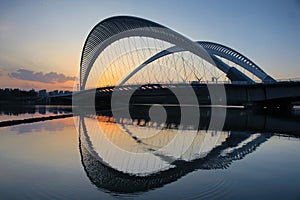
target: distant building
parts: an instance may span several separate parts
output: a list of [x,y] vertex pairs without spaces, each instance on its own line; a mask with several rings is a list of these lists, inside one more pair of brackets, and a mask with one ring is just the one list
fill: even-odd
[[29,92],[30,95],[33,96],[37,96],[37,92],[33,89],[32,88]]
[[53,90],[55,91],[50,91],[49,93],[49,97],[50,96],[58,95],[58,90]]
[[39,97],[43,97],[47,96],[47,92],[46,89],[43,89],[38,91],[38,95]]
[[64,94],[72,94],[72,92],[70,91],[64,91]]

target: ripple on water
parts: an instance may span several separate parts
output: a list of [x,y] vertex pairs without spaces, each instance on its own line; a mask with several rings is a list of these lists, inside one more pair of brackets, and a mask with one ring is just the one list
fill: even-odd
[[214,180],[213,184],[200,184],[202,185],[198,187],[198,190],[194,190],[192,193],[188,193],[184,198],[185,199],[191,200],[196,199],[223,199],[223,197],[227,196],[228,198],[229,188],[230,184],[231,186],[231,181],[228,179],[221,176],[218,176],[216,179],[214,175]]

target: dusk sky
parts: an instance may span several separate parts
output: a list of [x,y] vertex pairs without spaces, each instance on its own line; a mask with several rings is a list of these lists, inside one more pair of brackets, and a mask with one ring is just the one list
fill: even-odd
[[197,0],[181,1],[171,0],[143,1],[139,0],[105,1],[48,1],[44,0],[26,1],[1,0],[0,8],[0,88],[9,87],[18,87],[24,89],[57,89],[68,90],[72,89],[74,78],[78,71],[81,53],[84,42],[91,29],[100,21],[108,17],[119,15],[131,15],[149,19],[175,30],[193,40],[205,40],[220,43],[237,50],[248,57],[270,74],[276,78],[300,78],[300,0],[265,1],[257,0],[247,1],[231,0],[223,1],[219,0],[205,1]]

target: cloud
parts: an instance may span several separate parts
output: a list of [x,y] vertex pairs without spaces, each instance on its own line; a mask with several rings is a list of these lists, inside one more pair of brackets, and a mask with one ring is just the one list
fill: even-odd
[[55,72],[44,73],[40,72],[35,72],[30,70],[22,69],[18,69],[17,72],[12,72],[14,73],[9,74],[9,76],[20,80],[26,80],[39,82],[46,83],[63,83],[75,79],[75,77],[67,76],[66,76],[63,74],[59,74]]

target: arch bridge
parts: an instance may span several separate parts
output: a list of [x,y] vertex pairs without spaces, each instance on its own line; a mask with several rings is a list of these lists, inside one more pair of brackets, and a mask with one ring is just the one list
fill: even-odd
[[[205,41],[192,41],[179,33],[162,25],[142,18],[127,16],[114,16],[106,19],[98,23],[90,32],[84,44],[80,63],[79,86],[80,92],[76,93],[81,98],[88,93],[94,92],[96,87],[96,93],[98,97],[104,99],[116,90],[125,92],[132,89],[137,85],[144,85],[139,89],[143,91],[140,96],[147,95],[156,96],[164,88],[172,86],[180,88],[184,84],[188,83],[192,85],[197,95],[209,95],[207,91],[207,85],[214,84],[216,85],[221,84],[225,86],[227,100],[227,104],[234,105],[245,105],[260,104],[265,106],[270,105],[277,107],[282,104],[287,105],[297,104],[300,100],[300,86],[298,81],[290,81],[280,82],[276,80],[250,59],[232,48],[217,43]],[[201,104],[209,104],[212,102],[207,101],[199,102]]]

